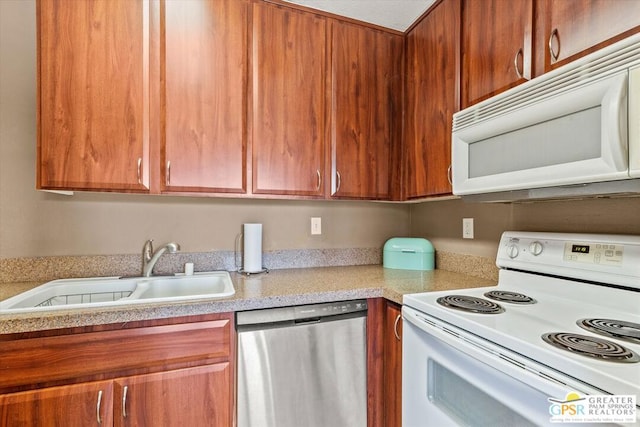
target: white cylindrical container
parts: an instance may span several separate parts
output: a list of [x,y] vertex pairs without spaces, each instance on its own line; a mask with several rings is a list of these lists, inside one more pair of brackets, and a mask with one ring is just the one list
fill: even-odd
[[194,264],[192,263],[185,263],[184,268],[184,274],[188,276],[193,275],[194,273]]
[[262,224],[243,224],[244,244],[243,271],[247,273],[256,273],[262,271]]

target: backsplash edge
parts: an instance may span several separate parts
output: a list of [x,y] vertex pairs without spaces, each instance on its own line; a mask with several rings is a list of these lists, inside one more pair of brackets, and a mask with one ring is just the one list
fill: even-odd
[[[137,276],[141,276],[141,256],[136,254],[119,255],[93,255],[33,257],[0,259],[0,283],[30,282],[72,278]],[[271,270],[290,268],[300,268],[379,264],[383,262],[380,248],[348,248],[346,249],[303,249],[268,251],[263,253],[263,266]],[[236,264],[234,251],[218,251],[214,252],[175,253],[163,255],[156,265],[154,275],[165,275],[184,271],[184,263],[194,263],[194,272],[222,270],[236,271],[241,261],[240,256]]]
[[[0,259],[0,283],[35,282],[43,282],[58,279],[93,277],[106,277],[139,276],[141,272],[141,262],[140,255],[134,254],[124,255],[96,255],[11,258]],[[364,265],[382,265],[382,251],[378,248],[346,248],[344,249],[303,249],[268,251],[263,253],[263,267],[273,270],[283,269]],[[178,273],[184,271],[184,263],[193,262],[195,272],[221,270],[234,271],[238,269],[233,251],[206,252],[166,254],[159,261],[154,270],[154,274],[163,275]],[[436,251],[436,268],[449,271],[497,281],[498,271],[494,260],[478,256],[448,252]]]

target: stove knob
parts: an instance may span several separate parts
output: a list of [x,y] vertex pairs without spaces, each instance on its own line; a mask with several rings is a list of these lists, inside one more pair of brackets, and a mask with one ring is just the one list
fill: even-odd
[[519,254],[519,249],[517,245],[515,244],[510,244],[507,248],[507,254],[511,259],[516,258]]
[[538,241],[534,241],[529,245],[529,249],[530,253],[536,256],[540,255],[543,251],[543,247],[542,243]]

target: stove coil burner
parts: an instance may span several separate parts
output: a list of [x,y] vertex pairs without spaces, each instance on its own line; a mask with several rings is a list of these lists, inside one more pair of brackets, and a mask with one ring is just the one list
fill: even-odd
[[556,347],[579,355],[593,358],[605,361],[624,363],[635,363],[640,361],[640,357],[632,351],[614,342],[590,336],[571,333],[557,332],[542,335],[542,339],[546,342]]
[[602,335],[622,340],[633,343],[640,344],[640,324],[618,320],[594,318],[585,318],[577,321],[578,326],[586,330]]
[[527,304],[534,304],[538,302],[534,299],[524,294],[508,291],[495,290],[493,291],[487,292],[483,295],[488,298],[503,302],[526,305]]
[[484,314],[498,314],[506,311],[500,305],[494,302],[481,298],[463,295],[450,295],[438,298],[436,302],[446,307],[468,312]]

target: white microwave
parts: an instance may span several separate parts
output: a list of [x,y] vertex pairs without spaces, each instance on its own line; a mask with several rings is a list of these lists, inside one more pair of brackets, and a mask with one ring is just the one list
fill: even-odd
[[510,201],[524,199],[588,197],[597,195],[640,194],[640,33],[454,114],[452,138],[452,181],[454,194],[480,201]]

